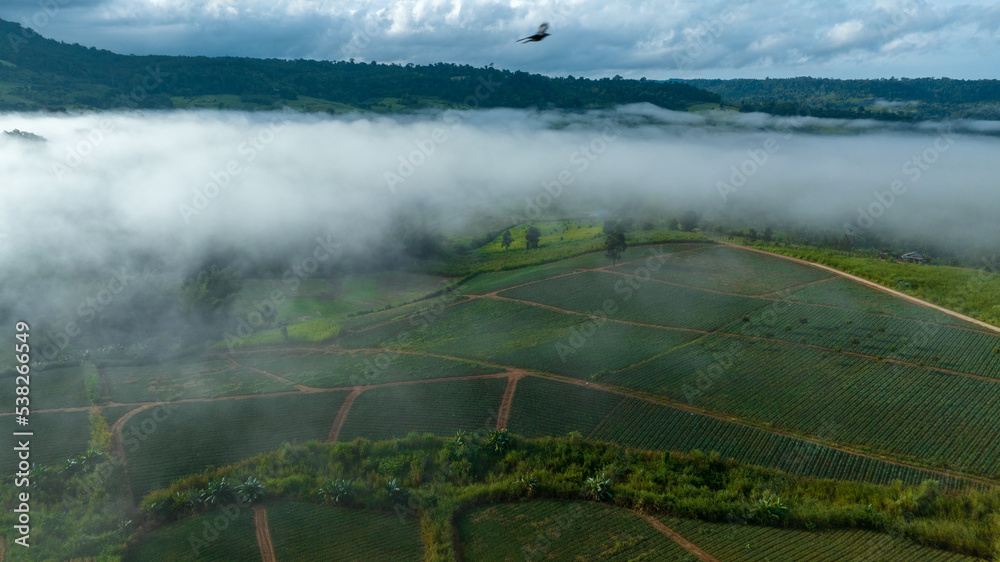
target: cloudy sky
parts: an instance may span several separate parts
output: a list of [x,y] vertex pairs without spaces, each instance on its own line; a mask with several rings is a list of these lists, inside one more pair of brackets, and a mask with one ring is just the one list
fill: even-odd
[[[841,78],[910,77],[997,78],[1000,40],[1000,3],[980,0],[763,0],[735,1],[675,0],[402,0],[2,0],[0,17],[34,28],[47,37],[128,54],[221,55],[414,63],[455,62],[479,66],[493,63],[500,67],[554,75],[647,77],[652,79],[817,76]],[[541,43],[517,44],[515,39],[531,34],[540,22],[549,22],[552,35]]]

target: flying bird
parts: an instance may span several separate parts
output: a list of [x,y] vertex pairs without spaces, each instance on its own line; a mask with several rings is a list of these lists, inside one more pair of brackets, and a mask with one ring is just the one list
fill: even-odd
[[539,27],[537,32],[534,35],[520,39],[516,42],[536,42],[540,41],[549,35],[546,31],[548,28],[548,23],[542,23]]

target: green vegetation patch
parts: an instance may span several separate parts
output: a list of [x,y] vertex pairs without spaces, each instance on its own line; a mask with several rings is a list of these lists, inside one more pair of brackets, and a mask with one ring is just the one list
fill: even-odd
[[507,381],[505,377],[483,379],[419,383],[375,388],[363,392],[353,403],[339,435],[339,441],[350,441],[357,437],[372,439],[383,439],[404,436],[412,432],[446,435],[462,431],[489,431],[495,428],[501,400]]
[[322,560],[334,557],[338,560],[366,562],[374,560],[423,560],[423,553],[418,522],[414,518],[400,517],[392,512],[343,508],[316,504],[282,502],[267,505],[268,523],[276,555],[279,560]]
[[[663,281],[700,288],[750,295],[756,295],[774,292],[790,287],[829,278],[835,274],[820,269],[803,265],[784,259],[726,246],[707,246],[693,252],[685,252],[672,256],[659,268],[652,271],[653,278]],[[623,271],[633,273],[645,266],[641,263],[623,265]]]
[[693,561],[698,560],[674,541],[668,538],[639,516],[622,508],[589,502],[548,500],[539,500],[531,502],[503,504],[479,508],[462,515],[457,522],[464,561],[516,561],[540,559],[621,561],[653,559],[658,560]]
[[999,475],[1000,445],[988,437],[1000,414],[1000,383],[808,348],[713,335],[635,367],[601,377],[601,381],[630,387],[779,428],[788,428],[909,462],[995,477]]
[[341,337],[340,345],[353,348],[383,347],[448,355],[584,378],[600,372],[627,366],[668,350],[694,338],[698,334],[592,319],[582,315],[557,312],[527,304],[484,298],[440,309],[434,314],[418,319],[402,320]]
[[500,292],[499,296],[535,302],[562,309],[634,322],[670,327],[703,330],[715,329],[735,318],[766,306],[769,302],[759,299],[716,293],[645,280],[639,277],[618,275],[606,272],[584,272],[578,274],[539,282]]
[[240,363],[280,376],[298,384],[315,387],[336,387],[476,375],[500,372],[500,368],[485,366],[470,362],[410,354],[362,351],[351,353],[328,352],[321,350],[302,351],[298,350],[267,350],[236,354],[232,357]]
[[538,377],[528,376],[518,381],[509,412],[508,427],[511,431],[528,437],[549,436],[561,436],[576,431],[587,436],[605,416],[622,400],[623,396],[613,393]]
[[883,533],[861,530],[842,530],[810,531],[749,525],[736,521],[732,523],[717,523],[660,516],[658,518],[671,528],[719,560],[736,562],[777,561],[797,562],[803,560],[822,562],[840,562],[849,560],[891,562],[909,562],[917,560],[931,562],[970,562],[980,559],[956,553],[934,549]]
[[[35,435],[21,438],[30,440],[30,462],[46,465],[57,465],[66,459],[80,455],[88,449],[91,435],[89,420],[90,410],[67,412],[53,412],[31,413],[28,426],[15,425],[12,416],[0,417],[12,431],[31,431]],[[0,458],[0,472],[6,475],[15,473],[18,459],[16,453],[8,449],[8,453]],[[10,444],[15,437],[10,437],[6,442]],[[32,397],[37,389],[32,388]]]
[[198,356],[159,364],[136,366],[118,366],[101,368],[102,374],[107,378],[112,400],[121,403],[164,401],[189,398],[207,398],[223,396],[256,394],[294,390],[291,386],[217,356]]
[[260,553],[255,537],[252,508],[228,506],[166,525],[138,538],[127,550],[123,558],[124,562],[142,562],[150,560],[188,561],[244,561],[260,559]]
[[127,459],[134,493],[138,496],[167,485],[172,480],[187,474],[198,473],[208,467],[226,464],[274,449],[284,442],[301,442],[326,439],[338,410],[347,392],[330,392],[235,399],[206,402],[189,402],[161,405],[139,412],[127,420],[123,427],[122,443]]
[[[72,407],[85,407],[91,405],[88,401],[83,368],[78,366],[33,370],[29,371],[30,394],[30,401],[29,406],[32,412],[36,411]],[[0,377],[0,391],[2,395],[11,397],[11,403],[15,394],[15,385],[17,374],[12,370],[7,370]]]

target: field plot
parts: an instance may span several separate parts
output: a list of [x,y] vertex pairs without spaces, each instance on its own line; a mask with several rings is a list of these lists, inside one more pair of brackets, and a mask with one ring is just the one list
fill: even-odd
[[[712,290],[750,295],[757,295],[781,290],[790,287],[832,277],[832,273],[779,258],[730,247],[711,245],[699,250],[670,257],[662,266],[652,273],[652,277],[658,280]],[[634,273],[647,264],[625,264],[619,269],[626,273]]]
[[575,430],[586,436],[624,397],[620,395],[538,377],[527,376],[518,382],[512,401],[508,422],[508,428],[511,432],[530,438],[544,436],[562,436]]
[[109,406],[101,407],[101,413],[107,423],[108,423],[109,427],[113,426],[116,421],[130,411],[138,407],[133,405],[127,405],[123,406]]
[[170,404],[137,413],[125,422],[122,434],[122,443],[128,463],[133,492],[138,497],[169,484],[174,478],[201,471],[209,466],[220,466],[277,448],[283,442],[305,442],[311,440],[325,440],[341,403],[348,393],[344,391],[331,392]]
[[738,319],[721,328],[722,332],[808,343],[814,345],[895,359],[990,377],[1000,378],[1000,335],[991,334],[907,319],[889,317],[862,312],[788,302],[777,302],[773,305],[749,315],[748,321]]
[[295,390],[291,386],[216,356],[200,356],[152,365],[103,367],[101,372],[107,380],[112,401],[122,403],[162,401],[190,398],[208,398],[222,396],[242,395]]
[[342,508],[304,503],[276,503],[267,505],[268,524],[277,560],[338,560],[366,562],[376,560],[418,561],[423,559],[423,549],[421,541],[419,523],[414,519],[397,517],[396,513]]
[[[29,425],[24,427],[15,425],[12,417],[6,416],[0,418],[7,427],[16,428],[10,431],[34,431],[34,436],[21,438],[31,440],[30,446],[31,462],[52,466],[57,465],[66,459],[83,454],[88,449],[90,438],[89,411],[75,411],[73,412],[54,412],[32,413],[29,419]],[[16,472],[17,454],[10,449],[15,446],[12,440],[17,438],[12,436],[4,441],[11,444],[7,454],[0,457],[0,472],[6,475],[11,475]]]
[[[261,557],[254,533],[253,510],[248,507],[235,510],[235,515],[230,516],[231,512],[213,511],[168,524],[157,529],[128,548],[123,558],[124,562],[143,562],[152,560],[177,561],[226,561],[241,562],[260,559]],[[223,529],[212,534],[206,532],[206,526],[214,531],[216,523],[222,528],[222,521],[226,521],[227,525]],[[216,537],[209,542],[206,537]],[[198,541],[192,541],[191,537],[196,537]]]
[[411,432],[451,435],[458,431],[481,432],[494,430],[501,400],[506,384],[506,377],[485,379],[435,382],[381,387],[364,391],[352,404],[339,436],[339,441],[349,441],[360,436],[374,440],[402,437]]
[[723,294],[676,286],[603,272],[585,272],[579,274],[544,281],[500,292],[499,296],[539,303],[581,313],[604,315],[614,319],[671,327],[704,330],[714,329],[770,303],[764,300]]
[[[42,370],[33,370],[29,371],[30,397],[30,408],[32,412],[40,410],[89,406],[84,380],[84,370],[79,367],[67,367]],[[12,372],[0,376],[0,390],[3,396],[8,396],[12,406],[15,394],[16,373]],[[7,408],[4,412],[13,410]]]
[[926,479],[938,479],[945,488],[963,487],[966,481],[940,475],[927,471],[897,465],[845,452],[725,421],[631,398],[623,399],[589,437],[595,439],[648,450],[670,450],[686,452],[696,449],[706,452],[717,451],[723,456],[741,462],[779,469],[792,474],[822,478],[832,478],[882,484],[888,484],[896,478],[915,485]]
[[325,388],[358,385],[485,374],[498,372],[502,369],[480,365],[470,362],[445,359],[436,357],[394,353],[390,354],[374,352],[330,353],[319,350],[311,351],[285,350],[262,350],[253,352],[234,354],[233,358],[239,363],[277,375],[296,383],[308,386]]
[[970,328],[980,329],[974,325],[939,311],[916,304],[845,278],[837,278],[823,283],[805,286],[782,295],[783,299],[812,304],[817,304],[924,321]]
[[548,500],[536,500],[528,502],[495,505],[476,509],[461,516],[457,521],[463,559],[468,561],[577,560],[599,560],[606,561],[647,560],[697,561],[695,557],[638,516],[624,509],[597,503]]
[[720,560],[728,562],[784,561],[795,562],[806,560],[822,562],[863,561],[898,562],[924,561],[929,562],[970,562],[981,559],[922,546],[884,534],[860,530],[824,531],[811,531],[698,521],[660,516],[660,520],[687,539]]
[[578,315],[560,313],[525,304],[491,299],[478,299],[443,309],[441,314],[421,325],[404,319],[368,330],[342,336],[339,341],[344,347],[365,348],[385,345],[413,351],[421,351],[550,372],[583,378],[604,371],[624,367],[666,351],[693,339],[697,334],[596,320]]
[[[513,286],[536,281],[584,269],[610,267],[613,263],[602,253],[592,253],[542,265],[532,266],[506,271],[483,273],[462,284],[459,290],[464,294],[485,294]],[[619,261],[644,260],[653,250],[658,254],[670,254],[698,248],[702,245],[678,244],[669,244],[650,248],[634,248],[625,252]]]

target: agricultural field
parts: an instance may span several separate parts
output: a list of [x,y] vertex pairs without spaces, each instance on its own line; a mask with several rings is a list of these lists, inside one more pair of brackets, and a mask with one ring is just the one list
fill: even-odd
[[158,364],[135,366],[112,366],[100,368],[100,372],[107,381],[111,400],[118,403],[129,403],[163,401],[194,398],[209,398],[223,396],[257,394],[295,390],[292,386],[273,379],[224,358],[206,355],[186,358]]
[[[31,390],[29,406],[32,412],[36,411],[72,407],[84,407],[89,405],[84,379],[84,373],[81,367],[76,366],[38,370],[32,369],[29,374],[29,381]],[[0,376],[0,391],[5,396],[13,397],[17,374],[11,369]]]
[[682,344],[696,337],[697,333],[659,329],[590,319],[584,316],[561,313],[526,304],[484,298],[439,309],[439,315],[419,319],[424,323],[403,320],[342,336],[337,343],[346,348],[399,347],[408,351],[421,351],[584,378],[605,371],[627,366]]
[[314,350],[268,350],[238,353],[231,355],[238,363],[274,374],[298,384],[324,388],[348,386],[486,374],[499,372],[503,369],[430,356],[368,351],[349,353],[328,352],[318,349]]
[[540,559],[622,561],[647,559],[681,561],[696,561],[694,556],[637,515],[624,509],[597,503],[574,501],[537,500],[523,503],[502,504],[478,508],[462,515],[456,522],[464,560],[471,562],[500,560],[513,561]]
[[749,314],[770,303],[763,300],[711,292],[672,285],[604,272],[585,272],[577,274],[538,282],[500,292],[498,296],[533,302],[581,313],[601,315],[614,319],[668,327],[696,330],[713,330],[744,314]]
[[1000,445],[992,439],[1000,413],[1000,383],[832,352],[777,343],[710,335],[699,341],[636,366],[601,377],[600,381],[645,391],[778,428],[787,428],[896,458],[991,477],[999,477]]
[[337,560],[365,562],[375,560],[418,561],[423,559],[423,549],[420,536],[420,526],[416,519],[399,517],[393,512],[343,508],[316,504],[283,502],[267,504],[268,523],[277,560],[327,560],[335,551]]
[[838,277],[825,282],[805,286],[780,294],[783,299],[810,304],[816,304],[916,320],[962,327],[980,329],[976,326],[943,312],[919,305],[842,277]]
[[955,327],[856,311],[775,300],[773,305],[750,314],[746,319],[739,318],[721,328],[720,332],[767,338],[772,338],[876,356],[989,377],[998,378],[1000,371],[1000,335]]
[[339,436],[339,441],[349,441],[360,436],[373,440],[402,437],[412,432],[450,435],[459,431],[474,432],[484,432],[494,430],[507,378],[499,378],[432,382],[380,387],[364,391],[352,404]]
[[861,530],[811,531],[758,526],[735,523],[715,523],[659,516],[662,522],[719,560],[730,562],[784,561],[793,562],[804,560],[823,562],[861,561],[900,562],[922,561],[931,562],[971,562],[981,559],[923,546],[885,534]]
[[[83,454],[88,448],[90,439],[89,410],[65,412],[44,412],[31,414],[29,424],[22,429],[33,432],[30,454],[32,462],[51,466],[60,464],[65,459]],[[12,452],[0,458],[0,472],[6,475],[11,475],[16,472],[17,456]],[[9,427],[17,427],[11,431],[22,431],[21,426],[15,426],[12,417],[4,416],[0,418]],[[12,436],[7,442],[13,447]]]
[[518,381],[510,408],[507,427],[512,432],[526,437],[555,436],[563,436],[573,431],[588,435],[594,428],[624,397],[613,393],[565,383],[539,377],[527,376]]
[[696,449],[704,452],[717,451],[723,456],[740,462],[779,469],[792,474],[822,478],[831,478],[886,485],[897,479],[916,485],[926,479],[940,480],[945,489],[968,485],[966,481],[919,469],[901,466],[870,458],[845,452],[738,424],[680,410],[634,398],[626,398],[620,402],[596,428],[585,437],[643,449],[656,450],[690,451]]
[[[833,277],[832,273],[783,259],[724,246],[710,245],[697,250],[673,256],[659,268],[650,268],[652,279],[704,289],[748,295],[761,295]],[[647,274],[639,271],[645,263],[623,264],[621,272]]]
[[161,405],[136,413],[125,422],[122,433],[122,445],[127,459],[133,492],[138,497],[169,484],[175,478],[202,471],[207,467],[227,464],[276,448],[283,442],[325,441],[341,403],[347,395],[346,391],[329,392],[220,400],[208,402],[186,402]]
[[[150,560],[188,561],[231,561],[236,562],[261,559],[254,532],[253,509],[236,507],[235,511],[214,511],[170,523],[138,539],[135,544],[128,548],[123,558],[123,562],[144,562]],[[213,529],[222,528],[213,534],[207,532],[206,527]],[[199,548],[193,548],[192,543]]]

